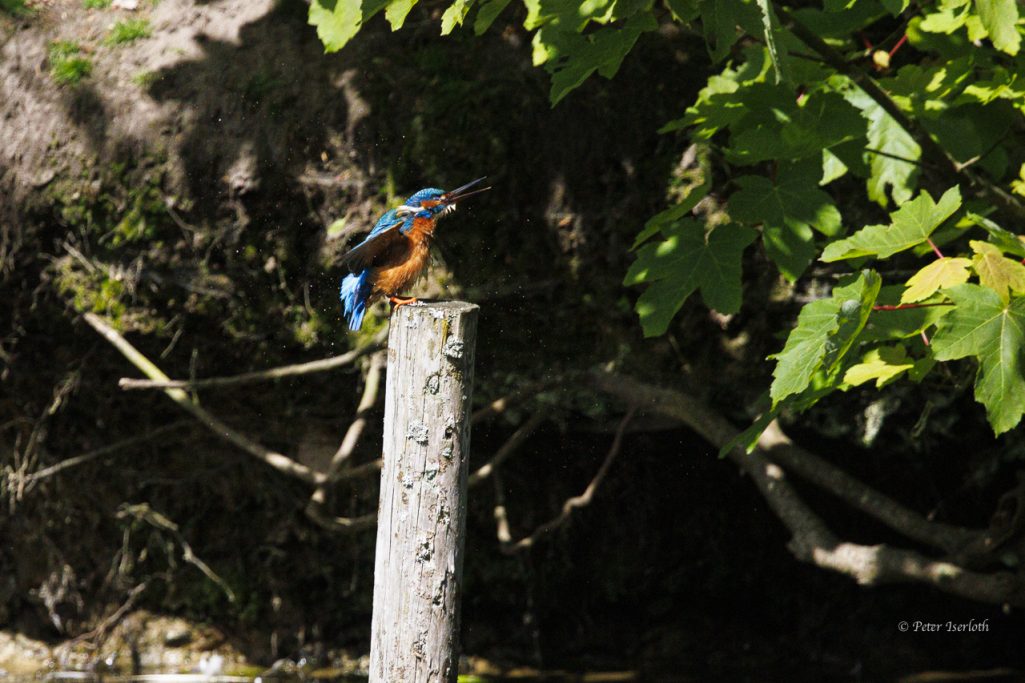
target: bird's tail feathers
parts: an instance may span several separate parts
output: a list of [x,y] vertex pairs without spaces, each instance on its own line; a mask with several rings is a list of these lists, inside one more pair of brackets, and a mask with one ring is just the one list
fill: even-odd
[[361,328],[366,311],[369,298],[372,291],[372,285],[369,280],[370,270],[365,270],[357,274],[350,274],[343,278],[341,285],[340,297],[343,305],[343,312],[350,330],[357,331]]

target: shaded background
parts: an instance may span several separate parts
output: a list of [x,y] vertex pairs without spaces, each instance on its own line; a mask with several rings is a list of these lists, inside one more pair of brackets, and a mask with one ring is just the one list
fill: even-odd
[[[677,191],[694,160],[685,138],[654,133],[692,101],[712,68],[702,40],[670,26],[643,36],[613,81],[593,78],[553,110],[547,105],[548,76],[531,65],[529,39],[510,10],[479,40],[464,32],[437,38],[439,6],[417,7],[401,34],[375,19],[342,53],[324,55],[301,2],[165,1],[143,10],[153,35],[126,46],[104,45],[103,35],[116,13],[58,1],[23,18],[3,17],[0,75],[1,360],[0,451],[5,467],[0,533],[0,626],[56,640],[87,631],[140,581],[151,580],[138,605],[215,623],[258,662],[368,644],[373,534],[335,535],[314,525],[302,513],[311,491],[228,447],[194,423],[19,491],[11,473],[44,466],[184,418],[159,393],[121,392],[116,380],[135,371],[79,318],[87,310],[107,316],[171,377],[216,376],[331,356],[366,341],[384,322],[385,310],[359,335],[347,335],[338,313],[336,260],[381,211],[424,185],[452,187],[485,173],[495,188],[441,224],[439,261],[422,291],[481,304],[475,401],[479,405],[540,381],[545,387],[473,430],[473,465],[485,462],[529,415],[541,410],[548,418],[501,472],[515,537],[528,533],[586,486],[604,456],[624,408],[591,391],[576,375],[608,361],[631,374],[669,384],[685,369],[707,400],[743,426],[749,406],[768,383],[767,356],[798,306],[760,254],[747,254],[744,310],[722,319],[691,299],[664,338],[644,341],[631,307],[636,293],[620,286],[635,233]],[[567,668],[638,668],[654,679],[874,678],[929,668],[963,669],[1021,665],[1022,616],[907,585],[869,589],[796,562],[786,550],[787,535],[752,486],[695,435],[649,417],[635,421],[608,479],[592,504],[529,552],[507,558],[495,538],[493,486],[476,489],[471,503],[464,603],[464,650],[501,661]],[[869,397],[836,396],[790,427],[796,439],[914,508],[985,526],[995,494],[1010,488],[1025,451],[1017,434],[994,443],[969,388],[934,406],[928,433],[911,440],[927,386],[885,389],[882,431],[864,444]],[[332,454],[354,413],[362,383],[354,369],[203,393],[203,406],[266,445],[315,464]],[[174,535],[125,514],[124,504],[145,504],[177,524],[182,537],[239,595],[236,604],[181,557]],[[81,43],[94,72],[76,86],[57,87],[47,75],[46,45],[57,38]],[[885,542],[889,534],[812,491],[802,491],[842,535],[864,543]],[[337,487],[329,502],[336,514],[370,513],[377,503],[372,479]],[[964,621],[990,619],[988,634],[899,634],[898,620]],[[381,416],[375,411],[356,460],[376,458]]]

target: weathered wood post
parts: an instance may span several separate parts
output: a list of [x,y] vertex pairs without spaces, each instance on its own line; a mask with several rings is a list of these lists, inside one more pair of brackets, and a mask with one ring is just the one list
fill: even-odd
[[461,301],[402,306],[393,313],[389,335],[382,473],[375,568],[370,673],[370,683],[456,682],[458,670],[459,615],[465,526],[471,401],[478,307]]

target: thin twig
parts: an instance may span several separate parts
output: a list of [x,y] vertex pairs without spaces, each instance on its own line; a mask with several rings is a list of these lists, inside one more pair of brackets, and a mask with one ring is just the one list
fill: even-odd
[[540,411],[535,413],[512,434],[508,440],[504,443],[490,460],[471,474],[468,479],[468,486],[472,487],[479,484],[494,473],[497,467],[513,454],[546,419],[546,414]]
[[377,523],[378,516],[376,512],[356,517],[341,517],[324,514],[321,508],[310,503],[305,510],[307,517],[323,529],[338,533],[350,533],[374,528]]
[[905,163],[918,167],[927,167],[931,165],[924,163],[921,159],[915,160],[885,151],[866,147],[864,150],[865,153],[873,154]]
[[144,434],[128,438],[86,453],[63,460],[53,465],[25,475],[25,483],[31,483],[54,475],[66,469],[86,463],[114,452],[134,446],[154,439],[168,432],[179,428],[188,423],[185,419],[155,429]]
[[[537,428],[547,417],[540,412],[533,415],[513,433],[488,462],[468,477],[468,487],[475,487],[497,474],[497,466],[507,460]],[[376,513],[358,517],[333,517],[324,513],[322,505],[315,502],[312,497],[305,511],[309,518],[323,528],[333,531],[348,532],[372,528],[378,519]],[[383,466],[383,459],[378,458],[372,461],[336,472],[331,479],[332,484],[372,475],[380,471]]]
[[[612,464],[619,454],[626,428],[636,412],[636,407],[631,407],[618,426],[613,441],[605,458],[595,475],[584,491],[580,495],[567,499],[563,504],[560,513],[555,517],[538,527],[529,535],[513,543],[503,543],[503,552],[512,553],[523,551],[534,545],[540,538],[565,524],[571,517],[575,511],[590,504],[598,488],[606,476]],[[505,536],[508,536],[508,523],[506,519],[505,524]],[[502,539],[501,525],[499,531],[499,538]],[[500,518],[496,507],[496,519]],[[503,504],[503,518],[505,513]]]
[[[280,453],[273,451],[254,441],[222,422],[193,401],[185,391],[179,388],[168,388],[162,390],[168,397],[198,420],[220,438],[240,448],[261,461],[283,473],[287,474],[310,484],[317,485],[327,479],[324,475]],[[157,381],[169,381],[168,377],[155,365],[99,316],[87,312],[84,317],[87,323],[106,339],[146,376]]]
[[194,390],[205,388],[232,386],[276,380],[286,377],[304,375],[328,371],[349,365],[364,356],[376,352],[382,348],[387,337],[387,327],[374,337],[373,341],[365,346],[334,357],[297,364],[287,365],[260,371],[254,371],[231,376],[186,380],[164,380],[125,378],[119,379],[119,386],[125,390],[154,389],[166,389],[173,388]]
[[[368,421],[368,414],[376,403],[380,392],[381,377],[387,361],[385,352],[377,352],[371,359],[361,398],[353,421],[348,428],[340,446],[330,462],[325,481],[316,487],[306,508],[306,514],[319,523],[328,518],[323,510],[327,500],[327,489],[329,484],[335,482],[357,446]],[[346,529],[351,527],[343,525]]]
[[329,466],[328,475],[329,481],[337,474],[347,462],[352,455],[366,426],[368,414],[376,404],[380,393],[381,378],[387,363],[386,353],[378,352],[371,359],[362,395],[355,416]]
[[355,466],[342,470],[334,475],[332,481],[336,483],[350,480],[372,475],[380,471],[383,467],[383,458],[377,458],[377,459]]
[[504,485],[500,473],[496,471],[492,477],[494,485],[495,497],[495,504],[493,514],[496,524],[496,535],[501,548],[507,548],[512,544],[512,540],[505,499]]
[[197,568],[223,591],[230,602],[235,603],[237,599],[235,594],[225,581],[217,574],[200,558],[195,554],[191,546],[182,534],[178,525],[166,516],[150,507],[149,504],[123,505],[116,515],[120,518],[130,517],[146,523],[155,528],[170,532],[178,543],[182,550],[182,559]]
[[471,421],[474,424],[501,414],[506,411],[509,407],[537,394],[550,389],[565,382],[569,378],[564,374],[560,374],[554,377],[525,384],[506,395],[494,400],[489,404],[478,409],[472,414]]
[[131,589],[125,601],[115,612],[105,619],[91,631],[80,635],[71,640],[68,644],[72,645],[86,641],[94,641],[98,639],[101,643],[113,628],[115,627],[134,605],[136,600],[148,586],[148,581],[144,581]]

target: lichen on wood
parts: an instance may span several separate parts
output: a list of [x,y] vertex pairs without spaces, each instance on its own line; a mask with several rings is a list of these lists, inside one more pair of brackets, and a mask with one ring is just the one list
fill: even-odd
[[462,574],[469,447],[470,404],[478,307],[461,301],[399,307],[393,315],[388,351],[382,480],[376,553],[370,682],[401,681],[456,680],[458,664],[459,592]]

